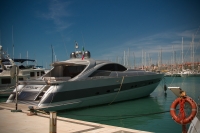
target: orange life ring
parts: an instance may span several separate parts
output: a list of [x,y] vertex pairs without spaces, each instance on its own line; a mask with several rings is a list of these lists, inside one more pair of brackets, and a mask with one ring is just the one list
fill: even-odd
[[193,99],[187,96],[184,98],[186,103],[187,101],[190,105],[192,109],[190,115],[182,120],[176,113],[176,108],[179,103],[179,102],[181,98],[179,98],[175,99],[175,100],[171,105],[170,109],[170,113],[172,117],[173,120],[182,125],[185,125],[191,122],[196,115],[197,113],[197,105]]

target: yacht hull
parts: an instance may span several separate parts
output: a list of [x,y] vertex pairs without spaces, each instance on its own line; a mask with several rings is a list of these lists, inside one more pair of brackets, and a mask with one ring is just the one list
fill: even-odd
[[[135,99],[147,96],[151,94],[155,89],[159,83],[162,77],[161,75],[156,75],[152,78],[148,78],[151,76],[131,77],[126,77],[107,79],[98,80],[78,81],[74,81],[71,83],[66,83],[62,85],[53,87],[49,91],[49,93],[45,95],[37,106],[38,109],[41,109],[47,111],[53,111],[66,109],[70,109],[79,108],[97,105],[104,104],[111,104],[115,102],[118,102],[128,100]],[[102,83],[104,83],[103,85],[102,87]]]
[[66,101],[56,103],[52,104],[40,104],[38,107],[38,109],[41,109],[47,111],[52,111],[68,109],[72,109],[85,107],[98,105],[107,104],[111,104],[115,102],[117,102],[129,100],[140,98],[150,95],[151,92],[153,92],[158,84],[159,83],[156,83],[145,87],[141,87],[134,89],[121,92],[117,92],[110,94],[106,94],[98,96],[89,97],[85,98],[77,99]]

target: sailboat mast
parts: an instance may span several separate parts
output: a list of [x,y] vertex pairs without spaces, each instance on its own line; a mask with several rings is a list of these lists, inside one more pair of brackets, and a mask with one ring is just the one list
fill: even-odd
[[135,55],[133,51],[134,63],[134,70],[135,68]]
[[130,48],[128,48],[128,60],[129,68],[131,68],[130,55]]
[[194,36],[193,34],[192,43],[192,57],[193,67],[192,68],[194,72]]
[[143,56],[143,48],[142,51],[142,70],[143,68],[143,63],[144,65]]
[[[28,50],[27,52],[27,60],[28,60]],[[28,61],[27,61],[27,65],[28,65]]]
[[124,67],[126,65],[125,62],[125,50],[124,53]]
[[172,44],[173,56],[172,61],[174,67],[175,61],[175,54],[173,45]]
[[0,33],[0,46],[2,46],[1,41],[1,30]]
[[145,55],[144,59],[144,63],[145,69],[147,65],[146,64],[146,52],[145,50],[144,57]]
[[183,36],[182,39],[182,72],[183,70],[183,65],[184,61],[183,56]]
[[12,27],[12,41],[13,53],[13,60],[14,58],[14,47],[13,34],[13,25]]
[[52,64],[53,62],[53,48],[51,44],[52,54]]

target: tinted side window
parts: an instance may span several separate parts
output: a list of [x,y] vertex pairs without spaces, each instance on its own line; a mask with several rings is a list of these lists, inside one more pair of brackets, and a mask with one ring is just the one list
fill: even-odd
[[18,78],[19,81],[23,81],[23,78]]
[[71,77],[72,78],[78,75],[79,74],[85,69],[86,65],[80,65],[78,66],[64,66],[63,69],[63,76],[66,77]]
[[106,65],[105,65],[101,67],[91,74],[89,77],[102,76],[109,76],[112,70],[113,71],[124,71],[128,69],[123,66],[118,64],[108,64]]
[[105,65],[98,69],[98,70],[102,70],[113,71],[124,71],[128,69],[123,66],[118,64],[108,64],[106,65]]
[[111,72],[109,71],[102,71],[98,70],[100,71],[96,70],[98,71],[93,72],[89,77],[103,76],[109,76]]
[[3,83],[1,84],[10,84],[11,82],[11,78],[3,78],[1,82]]
[[30,77],[35,77],[35,73],[34,72],[30,72]]
[[117,71],[126,71],[127,69],[127,68],[121,65],[117,64],[115,64],[116,70]]
[[41,71],[41,76],[45,74],[45,72],[43,71]]
[[105,65],[99,68],[98,70],[104,70],[111,71],[115,71],[115,68],[114,64],[108,64],[106,65]]

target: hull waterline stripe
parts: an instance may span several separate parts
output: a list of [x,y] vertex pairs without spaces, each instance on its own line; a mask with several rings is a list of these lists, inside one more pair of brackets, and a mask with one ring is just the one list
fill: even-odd
[[[107,94],[112,93],[116,93],[115,89],[120,87],[120,84],[116,84],[118,85],[105,86],[93,88],[90,88],[78,90],[66,91],[63,92],[49,93],[47,97],[42,102],[41,100],[41,104],[45,104],[49,103],[60,102],[70,100],[83,98],[87,97],[91,97],[94,96]],[[123,85],[120,91],[123,91],[135,89],[137,88],[146,86],[160,82],[160,79],[153,79],[155,80],[151,80],[136,82],[123,84]]]

